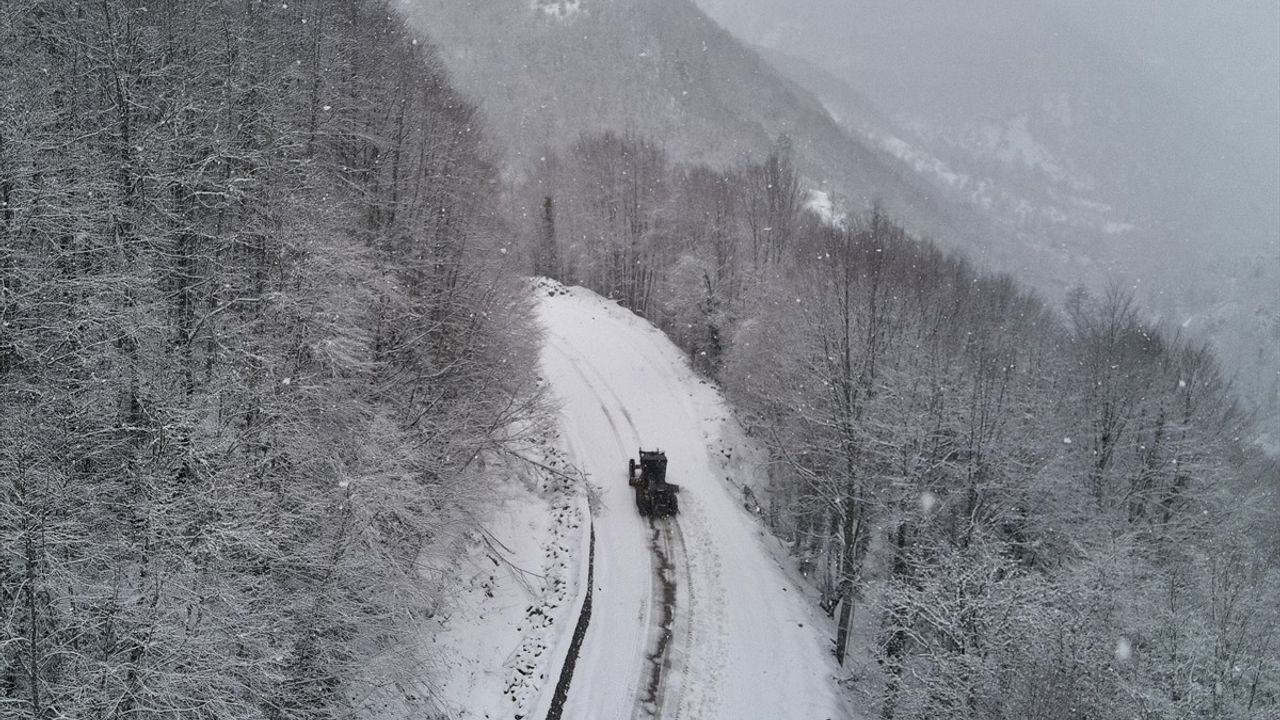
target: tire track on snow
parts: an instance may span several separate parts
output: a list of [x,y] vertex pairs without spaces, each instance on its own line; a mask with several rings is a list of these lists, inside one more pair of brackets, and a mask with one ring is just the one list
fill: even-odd
[[[686,545],[678,518],[650,518],[649,526],[652,532],[649,540],[652,581],[648,612],[651,629],[650,650],[645,657],[648,667],[642,667],[641,676],[633,686],[645,694],[634,693],[637,702],[632,718],[678,718],[682,715],[688,657],[694,641],[692,578]],[[622,415],[632,440],[637,447],[642,444],[640,434],[626,405],[593,363],[561,338],[552,337],[547,340],[568,363],[597,399],[620,449],[629,457],[630,451],[622,448],[622,434],[605,402],[605,394]],[[660,383],[677,402],[679,411],[688,422],[695,419],[687,397],[678,397],[677,393],[683,386],[676,374],[663,366],[660,358],[653,358],[652,348],[637,347],[637,343],[628,342],[633,356],[657,372]],[[660,621],[654,626],[654,614],[660,615]]]

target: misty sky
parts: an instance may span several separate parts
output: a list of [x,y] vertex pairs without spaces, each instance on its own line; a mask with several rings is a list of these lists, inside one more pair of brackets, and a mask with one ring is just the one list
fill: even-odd
[[1275,0],[1160,0],[1048,0],[1081,27],[1193,105],[1205,116],[1217,120],[1222,131],[1235,133],[1249,144],[1264,148],[1273,159],[1272,170],[1280,175],[1280,3]]

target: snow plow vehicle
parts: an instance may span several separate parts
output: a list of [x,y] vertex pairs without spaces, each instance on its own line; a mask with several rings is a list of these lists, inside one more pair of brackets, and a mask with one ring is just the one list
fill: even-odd
[[628,482],[635,490],[637,508],[642,516],[659,517],[674,516],[678,511],[678,485],[666,482],[667,456],[660,450],[648,451],[641,449],[639,453],[639,462],[634,458],[629,459]]

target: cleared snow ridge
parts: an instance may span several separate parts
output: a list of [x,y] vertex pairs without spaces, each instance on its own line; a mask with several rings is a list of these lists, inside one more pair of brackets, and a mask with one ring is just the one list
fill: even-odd
[[[690,720],[835,720],[853,717],[836,688],[837,669],[830,654],[830,624],[783,568],[779,546],[744,505],[744,489],[753,484],[751,465],[727,449],[746,442],[717,391],[696,376],[678,349],[646,321],[590,291],[541,282],[539,311],[547,336],[540,363],[561,405],[561,436],[567,457],[602,493],[593,521],[595,531],[592,606],[562,710],[565,720],[683,719]],[[679,515],[654,521],[639,516],[627,478],[627,460],[641,448],[665,450],[669,459],[668,479],[681,486]],[[556,682],[547,682],[535,707],[548,707]],[[557,623],[562,634],[573,630],[573,621]],[[578,587],[578,608],[587,589]],[[567,648],[568,637],[553,644]]]

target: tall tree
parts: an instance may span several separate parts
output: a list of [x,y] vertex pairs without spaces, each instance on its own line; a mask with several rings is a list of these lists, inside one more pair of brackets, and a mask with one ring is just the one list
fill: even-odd
[[538,242],[534,250],[534,275],[552,278],[560,278],[558,244],[555,219],[555,208],[553,198],[547,195],[543,202]]

